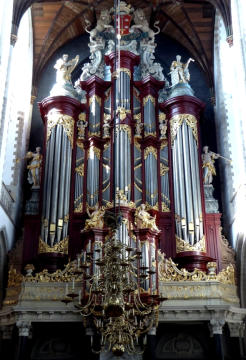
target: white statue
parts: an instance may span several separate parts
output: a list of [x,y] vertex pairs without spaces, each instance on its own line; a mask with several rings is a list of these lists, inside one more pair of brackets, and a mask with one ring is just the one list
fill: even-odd
[[68,60],[68,55],[66,54],[65,53],[62,57],[57,60],[55,66],[54,64],[54,68],[58,71],[56,71],[56,83],[59,84],[71,83],[71,74],[77,65],[79,60],[79,55],[78,55],[73,59],[69,61]]
[[104,76],[103,54],[103,51],[105,46],[105,42],[102,37],[97,36],[93,42],[89,44],[90,52],[91,54],[89,58],[90,62],[84,64],[82,68],[82,73],[80,79],[81,80],[83,81],[88,79],[89,77],[93,75],[97,75],[98,77],[103,78]]
[[194,59],[190,58],[188,60],[185,64],[181,62],[181,57],[182,56],[178,55],[176,56],[176,60],[172,62],[170,69],[171,81],[172,85],[170,86],[172,87],[180,83],[188,83],[190,80],[190,74],[188,68],[191,61],[194,62]]
[[208,151],[208,146],[204,146],[203,149],[204,152],[201,157],[202,157],[203,178],[203,182],[205,185],[209,185],[212,183],[213,177],[214,176],[216,175],[216,170],[214,164],[214,160],[219,158],[221,156],[220,155],[210,151]]
[[79,60],[79,55],[77,55],[74,59],[70,60],[68,60],[68,55],[64,54],[62,57],[57,60],[55,65],[53,66],[56,70],[56,82],[52,88],[50,92],[50,96],[69,96],[77,99],[78,98],[78,94],[76,90],[74,88],[71,79],[71,74],[77,65]]
[[114,27],[111,25],[109,25],[111,21],[111,18],[109,10],[106,9],[101,11],[99,18],[97,21],[97,25],[96,26],[93,30],[89,31],[88,28],[91,24],[86,18],[86,21],[87,25],[85,29],[90,35],[90,41],[91,45],[96,44],[97,44],[97,41],[96,36],[99,35],[97,34],[102,32],[106,29],[109,29],[110,31],[114,32]]
[[151,29],[150,28],[144,12],[143,9],[139,8],[134,12],[134,19],[135,25],[131,26],[130,31],[131,33],[135,31],[135,29],[139,29],[140,30],[144,33],[147,33],[148,35],[148,39],[146,39],[146,42],[150,44],[154,44],[154,40],[155,36],[156,35],[160,32],[160,28],[156,26],[159,22],[160,21],[156,21],[153,26],[157,28],[157,32],[155,32]]
[[154,53],[156,45],[154,44],[149,44],[141,43],[141,47],[142,59],[141,68],[142,76],[143,78],[149,75],[153,76],[155,78],[160,81],[164,81],[165,79],[163,72],[162,66],[158,63],[154,62],[155,58]]

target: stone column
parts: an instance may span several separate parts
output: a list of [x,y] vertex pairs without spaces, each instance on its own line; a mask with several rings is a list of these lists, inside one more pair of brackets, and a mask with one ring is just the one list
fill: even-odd
[[147,335],[147,346],[143,356],[143,360],[154,360],[156,359],[155,355],[156,343],[156,328],[151,328],[153,329],[150,329]]
[[230,330],[230,335],[229,348],[231,349],[231,353],[233,353],[234,358],[237,359],[243,358],[245,354],[243,340],[245,329],[245,324],[242,322],[228,322],[229,332]]
[[18,329],[18,336],[19,334],[18,340],[17,347],[14,360],[26,360],[28,357],[28,340],[31,335],[31,324],[30,322],[22,321],[17,321],[16,325]]
[[211,336],[214,340],[215,349],[216,353],[216,359],[219,360],[225,360],[225,352],[223,334],[223,327],[225,324],[225,320],[223,319],[214,319],[214,318],[210,320],[209,329],[210,327]]

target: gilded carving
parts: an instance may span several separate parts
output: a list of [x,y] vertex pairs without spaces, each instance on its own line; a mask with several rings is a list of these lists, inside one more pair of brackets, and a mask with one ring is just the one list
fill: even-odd
[[177,133],[180,127],[183,123],[185,121],[186,123],[192,130],[193,135],[197,143],[198,139],[197,130],[197,120],[193,115],[189,114],[179,114],[174,116],[173,116],[170,121],[171,136],[171,140],[172,144],[172,146],[177,135]]
[[160,163],[160,175],[162,176],[167,175],[165,174],[169,171],[169,167],[166,166],[162,163]]
[[85,221],[85,226],[83,230],[84,231],[95,228],[100,228],[101,230],[104,226],[104,220],[105,208],[102,206],[100,209],[97,203],[95,209],[91,214],[88,207],[87,208],[87,213],[89,217],[90,218]]
[[162,212],[170,212],[170,208],[163,202],[162,203]]
[[117,69],[116,71],[112,73],[112,78],[118,78],[118,77],[120,73],[121,72],[125,72],[129,77],[131,80],[131,73],[130,69],[126,68],[122,68],[124,67]]
[[162,140],[160,149],[162,150],[168,145],[168,141],[166,140]]
[[78,119],[82,121],[86,121],[86,113],[80,113]]
[[141,151],[141,146],[137,140],[135,138],[134,140],[134,146],[135,146],[137,150]]
[[24,279],[25,282],[35,282],[35,283],[39,282],[43,283],[56,282],[69,282],[73,281],[73,278],[77,283],[77,281],[81,282],[82,280],[82,275],[76,273],[77,267],[76,261],[72,261],[67,264],[63,270],[57,270],[57,271],[53,273],[49,273],[47,269],[44,269],[41,273],[37,273],[33,276],[26,276]]
[[127,113],[131,113],[131,111],[126,109],[123,107],[118,107],[117,110],[117,116],[118,114],[121,121],[125,120],[125,119],[127,115]]
[[91,146],[89,150],[89,156],[90,158],[90,153],[93,152],[96,156],[98,159],[99,160],[100,160],[101,150],[98,148],[94,146]]
[[185,241],[177,236],[176,237],[176,249],[177,253],[183,252],[186,251],[195,251],[206,252],[206,248],[205,237],[204,235],[203,238],[195,244],[194,245],[190,245],[187,241]]
[[149,214],[146,210],[146,208],[145,204],[141,204],[140,207],[137,208],[135,214],[135,226],[136,224],[137,228],[142,229],[148,228],[154,231],[159,232],[160,232],[156,224],[156,214],[154,217]]
[[71,116],[55,112],[51,112],[48,114],[47,129],[47,137],[46,141],[48,142],[50,138],[51,134],[53,128],[58,125],[62,125],[66,134],[67,135],[72,147],[73,147],[74,127],[74,120]]
[[76,144],[80,149],[84,150],[84,146],[82,142],[81,141],[77,141]]
[[56,244],[52,247],[50,246],[46,243],[40,238],[39,239],[39,253],[57,253],[68,254],[68,242],[69,238],[67,237],[65,237],[65,238]]
[[217,275],[211,279],[210,273],[207,275],[206,273],[200,270],[196,269],[192,272],[190,272],[183,268],[179,269],[175,263],[173,262],[171,258],[167,259],[165,258],[163,253],[158,249],[158,268],[159,280],[164,282],[177,281],[217,281],[223,284],[228,284],[235,285],[235,276],[234,269],[232,265],[228,266],[227,268],[223,270]]
[[143,105],[144,107],[149,100],[150,100],[155,107],[155,98],[151,95],[150,94],[148,95],[145,97],[144,97],[143,101]]
[[148,146],[150,147],[146,147],[144,151],[144,157],[145,161],[146,159],[151,152],[155,158],[156,160],[157,158],[157,149],[152,146]]
[[83,204],[81,201],[76,207],[74,210],[75,213],[81,213],[83,209]]
[[84,164],[82,164],[80,165],[75,168],[76,174],[77,172],[80,176],[84,176]]
[[127,132],[130,142],[131,140],[131,130],[130,126],[129,126],[125,124],[119,124],[121,125],[117,125],[116,128],[116,133],[118,133],[120,129],[120,131],[122,131]]
[[95,94],[93,95],[89,98],[89,105],[90,107],[92,103],[96,101],[97,101],[97,102],[99,105],[100,107],[101,105],[102,100],[101,99],[98,95]]
[[13,287],[15,288],[21,286],[21,284],[23,280],[23,275],[21,273],[17,272],[17,271],[11,264],[8,274],[8,288]]
[[[146,210],[159,210],[158,202],[155,203],[155,205],[150,205],[150,204],[146,202],[145,205]],[[157,195],[153,196],[154,197]]]

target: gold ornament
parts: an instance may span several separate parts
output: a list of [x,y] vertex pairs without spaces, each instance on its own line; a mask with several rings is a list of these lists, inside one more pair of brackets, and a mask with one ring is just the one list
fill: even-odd
[[150,147],[146,147],[144,150],[144,157],[145,161],[146,159],[151,152],[155,158],[156,160],[157,158],[157,149],[152,146],[148,146]]
[[177,133],[179,129],[182,125],[185,120],[186,123],[192,130],[193,135],[196,141],[197,142],[198,142],[197,127],[197,120],[193,115],[189,114],[179,114],[174,116],[173,116],[170,121],[171,137],[172,147],[177,134]]
[[176,235],[176,249],[177,253],[178,253],[186,251],[195,251],[206,252],[206,248],[205,237],[204,235],[203,238],[195,244],[193,245],[191,245],[186,241],[180,238]]
[[53,128],[58,125],[62,125],[67,136],[71,144],[72,149],[73,147],[74,127],[74,120],[71,116],[55,112],[51,111],[48,115],[47,128],[47,136],[46,141],[48,142],[50,138],[51,134]]
[[50,246],[46,243],[40,238],[39,239],[39,253],[57,253],[68,254],[68,243],[69,237],[65,237],[65,238],[56,244],[52,247]]
[[148,96],[144,97],[143,101],[143,105],[144,107],[149,100],[150,100],[155,107],[155,98],[151,95],[146,95]]

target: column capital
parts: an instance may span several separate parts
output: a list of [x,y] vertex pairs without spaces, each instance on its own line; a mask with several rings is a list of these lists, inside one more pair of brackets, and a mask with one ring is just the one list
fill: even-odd
[[245,327],[245,323],[244,323],[241,321],[237,322],[229,322],[227,323],[230,331],[230,337],[244,337]]
[[210,321],[209,325],[210,331],[210,336],[212,337],[214,335],[222,335],[223,331],[223,327],[225,324],[225,319],[223,318],[212,318]]
[[17,326],[19,332],[19,336],[29,337],[30,335],[31,326],[31,322],[29,322],[20,320],[16,322],[16,326]]

